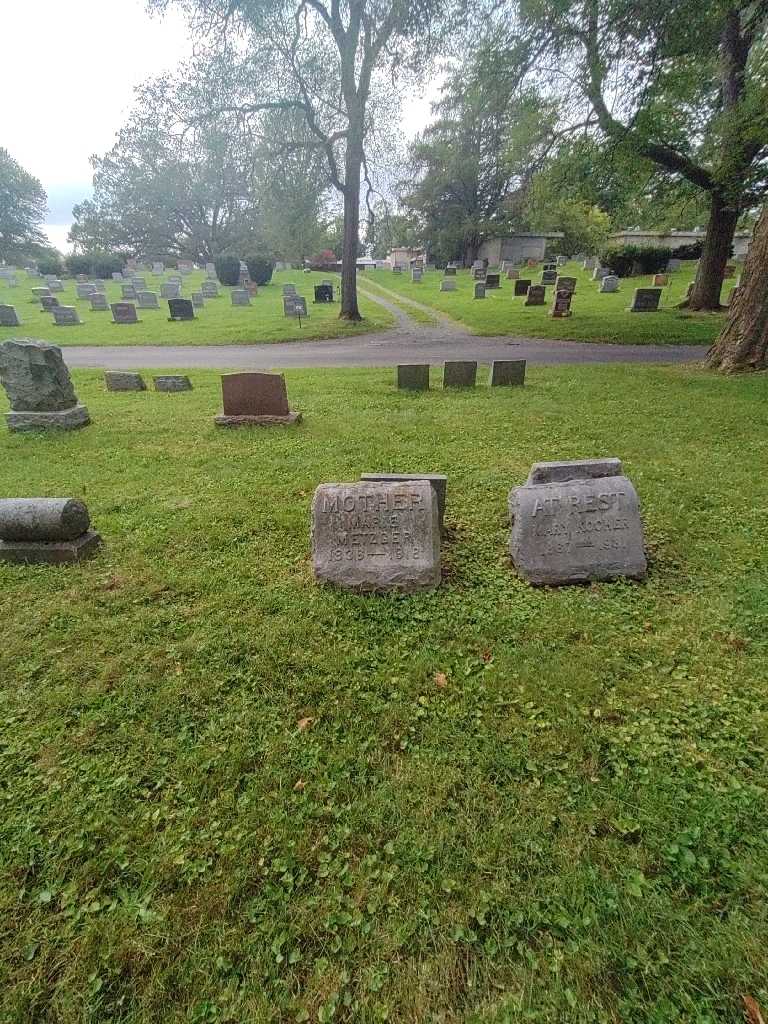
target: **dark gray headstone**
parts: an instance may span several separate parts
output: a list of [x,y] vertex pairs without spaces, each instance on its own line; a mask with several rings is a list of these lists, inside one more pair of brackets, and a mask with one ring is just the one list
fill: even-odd
[[157,293],[153,291],[142,290],[137,293],[137,304],[139,309],[160,309]]
[[185,321],[195,320],[194,308],[192,302],[188,299],[177,298],[168,300],[169,313],[168,322]]
[[474,285],[474,299],[485,299],[486,295],[486,287],[484,281],[476,281]]
[[477,369],[477,361],[447,361],[444,363],[443,382],[443,388],[454,387],[462,388],[475,386]]
[[234,306],[250,306],[250,295],[247,288],[233,288],[231,292],[231,304]]
[[334,301],[333,286],[329,284],[324,283],[314,286],[314,303],[331,303]]
[[457,267],[448,265],[444,271],[444,276],[456,276],[457,272]]
[[82,325],[82,322],[75,307],[69,306],[59,306],[51,309],[54,319],[55,326],[67,326]]
[[125,302],[111,303],[111,309],[113,317],[113,322],[119,324],[134,324],[139,322],[136,311],[136,307],[131,303]]
[[571,304],[573,296],[573,292],[566,290],[556,290],[551,313],[552,318],[566,318],[572,316]]
[[16,310],[14,306],[5,304],[0,304],[0,327],[15,327],[20,326],[20,321]]
[[152,377],[156,392],[179,392],[192,390],[192,386],[191,382],[187,376],[179,375],[161,375]]
[[146,385],[142,376],[138,372],[124,371],[105,371],[105,380],[107,391],[113,392],[134,391],[146,391]]
[[450,278],[442,278],[440,285],[440,292],[453,292],[457,291],[457,283],[454,279]]
[[543,270],[541,278],[541,283],[543,286],[554,285],[557,280],[557,269],[551,269],[549,270]]
[[414,390],[420,391],[429,389],[429,364],[401,364],[397,366],[397,389]]
[[658,311],[662,293],[662,288],[637,288],[635,291],[632,305],[629,311],[638,312],[649,312]]
[[137,298],[137,289],[131,284],[123,284],[121,287],[121,291],[122,299],[128,301],[135,301]]
[[526,360],[496,360],[491,363],[489,379],[489,386],[507,386],[524,385],[526,368]]
[[522,279],[518,278],[515,282],[514,290],[514,294],[516,297],[521,296],[526,296],[532,284],[531,279]]
[[42,295],[40,298],[40,302],[42,309],[46,312],[50,312],[55,308],[60,307],[60,302],[57,297],[49,295]]
[[575,293],[577,285],[577,278],[566,276],[558,276],[555,283],[556,291],[568,291],[572,293]]
[[499,289],[501,277],[500,273],[487,273],[485,284],[487,289]]
[[531,285],[527,292],[525,304],[527,306],[534,306],[545,305],[546,299],[546,290],[544,285]]

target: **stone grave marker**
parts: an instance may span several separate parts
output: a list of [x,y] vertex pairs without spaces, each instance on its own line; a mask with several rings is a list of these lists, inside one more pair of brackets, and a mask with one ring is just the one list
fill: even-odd
[[42,295],[40,298],[40,302],[42,309],[46,312],[52,312],[54,308],[58,308],[60,305],[59,299],[57,297],[50,295]]
[[296,288],[295,284],[289,282],[282,285],[282,295],[296,295]]
[[181,298],[181,282],[169,281],[162,284],[160,291],[160,297],[166,300]]
[[123,284],[121,287],[121,296],[123,301],[137,301],[137,289],[131,284]]
[[219,297],[218,285],[216,281],[212,280],[206,280],[202,282],[200,289],[204,299],[215,298]]
[[96,291],[91,294],[90,299],[90,305],[91,311],[109,311],[110,307],[105,293]]
[[633,485],[623,473],[620,459],[611,458],[569,462],[537,463],[532,467],[526,484],[509,491],[509,508],[511,527],[509,551],[517,571],[533,585],[559,585],[626,578],[643,579],[647,566],[638,498]]
[[397,367],[397,388],[401,390],[411,390],[420,391],[429,389],[429,364],[399,364]]
[[472,268],[473,270],[477,269],[481,269],[481,270],[485,269],[485,262],[481,259],[477,259],[473,261]]
[[137,317],[136,308],[134,304],[126,302],[120,302],[116,303],[112,303],[110,307],[113,315],[113,323],[118,324],[135,324],[140,322]]
[[484,282],[486,280],[487,274],[485,267],[476,268],[476,267],[472,269],[472,276],[473,280],[478,281]]
[[113,281],[117,281],[118,282],[123,280],[123,277],[122,272],[112,272],[111,277]]
[[557,256],[556,260],[556,264],[558,268],[560,268],[566,265],[568,261],[567,256]]
[[50,297],[52,294],[50,290],[47,286],[42,287],[37,287],[30,289],[33,297],[32,301],[39,301],[43,296]]
[[573,292],[565,290],[559,290],[555,292],[551,315],[554,318],[566,318],[572,315],[571,305],[573,296]]
[[541,285],[546,286],[555,285],[558,276],[556,268],[549,270],[542,271],[541,281]]
[[10,431],[21,431],[59,429],[74,429],[90,423],[88,410],[78,402],[67,367],[57,346],[31,339],[17,338],[0,343],[0,380],[10,401],[10,412],[5,416]]
[[179,274],[169,274],[167,279],[170,284],[177,284],[181,288],[183,281],[183,277]]
[[542,272],[545,273],[557,272],[557,263],[548,259],[542,266]]
[[583,262],[582,269],[586,271],[592,271],[596,268],[597,264],[597,258],[593,256],[590,256],[585,258]]
[[447,496],[447,476],[443,474],[406,474],[384,473],[362,473],[360,479],[365,482],[382,482],[386,483],[397,482],[407,482],[415,480],[424,480],[428,481],[434,492],[438,505],[438,519],[441,532],[443,528]]
[[683,262],[679,259],[675,258],[671,258],[668,262],[667,267],[667,271],[671,273],[678,272],[681,268]]
[[191,295],[191,299],[192,305],[195,309],[204,308],[205,303],[204,298],[201,292],[193,292]]
[[209,279],[216,279],[216,273],[215,264],[211,262],[207,262],[205,265],[205,271]]
[[457,289],[457,282],[453,279],[443,278],[440,283],[440,292],[455,292]]
[[526,296],[525,306],[538,306],[545,305],[546,301],[546,289],[544,285],[531,285]]
[[601,281],[599,292],[602,293],[614,293],[619,291],[620,281],[619,276],[608,274]]
[[334,300],[333,287],[330,283],[324,283],[314,286],[314,303],[333,303]]
[[491,363],[489,378],[489,386],[518,386],[525,384],[526,360],[496,360]]
[[444,271],[444,276],[456,276],[457,272],[457,267],[448,265]]
[[423,269],[418,267],[413,267],[411,270],[411,278],[412,282],[416,283],[420,283],[422,281],[423,273]]
[[232,288],[231,293],[231,306],[250,306],[250,295],[247,288]]
[[446,361],[444,364],[443,377],[443,388],[474,388],[476,381],[477,365],[477,361]]
[[147,289],[146,280],[142,277],[134,277],[131,279],[131,283],[136,291],[136,292]]
[[92,294],[94,294],[97,290],[96,285],[91,283],[79,283],[76,287],[76,294],[79,299],[89,300]]
[[168,300],[169,313],[168,322],[187,321],[196,319],[195,317],[193,304],[189,299],[178,298]]
[[669,283],[669,278],[666,274],[660,273],[655,275],[654,274],[652,285],[653,283],[653,287],[658,287],[662,288],[666,287]]
[[311,540],[313,566],[316,579],[356,592],[417,591],[437,588],[440,582],[440,533],[438,501],[431,483],[426,478],[405,481],[320,484],[313,497]]
[[153,377],[153,382],[155,390],[159,392],[171,392],[171,393],[188,391],[192,390],[192,384],[188,377],[183,375],[159,375]]
[[520,278],[519,270],[511,268],[506,271],[506,276],[508,280],[516,281]]
[[158,297],[156,292],[143,290],[137,293],[137,298],[138,308],[143,309],[160,309]]
[[401,265],[397,263],[393,265],[392,270],[393,273],[401,274],[403,269]]
[[486,289],[499,289],[501,277],[500,273],[487,273],[485,283]]
[[222,375],[223,412],[215,418],[215,424],[223,427],[286,425],[301,422],[301,414],[290,410],[288,402],[285,380],[283,374],[247,372]]
[[16,327],[21,325],[21,323],[14,305],[0,304],[0,327]]
[[48,286],[51,292],[62,292],[64,289],[64,285],[62,281],[58,279],[54,278],[48,280]]
[[577,280],[575,277],[563,276],[558,276],[555,283],[555,287],[557,291],[567,291],[572,294],[575,293],[577,285]]
[[77,563],[95,552],[101,543],[100,535],[90,529],[90,518],[86,505],[79,500],[68,498],[0,498],[0,562],[19,564],[60,564]]
[[137,391],[146,391],[146,386],[143,377],[139,373],[128,371],[105,371],[105,382],[107,391],[112,392]]
[[476,281],[474,285],[474,299],[485,299],[486,295],[486,286],[484,281]]
[[641,288],[635,289],[633,301],[629,311],[636,312],[650,312],[659,311],[659,307],[662,294],[662,288]]
[[159,276],[164,274],[165,268],[164,263],[160,261],[154,261],[152,264],[152,272],[155,276]]
[[521,296],[526,296],[532,284],[531,279],[522,279],[518,278],[515,282],[514,290],[514,294],[516,297]]
[[60,306],[51,309],[54,319],[54,325],[59,326],[67,326],[82,325],[82,321],[79,316],[76,307],[70,306]]

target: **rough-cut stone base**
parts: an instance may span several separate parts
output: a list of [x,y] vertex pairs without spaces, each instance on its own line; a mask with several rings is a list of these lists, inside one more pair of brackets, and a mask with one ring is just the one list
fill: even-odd
[[214,420],[215,425],[222,427],[260,426],[283,425],[292,425],[302,421],[302,413],[291,412],[286,416],[271,415],[267,416],[230,416],[222,414],[216,416]]
[[7,425],[10,431],[18,432],[40,430],[73,430],[87,425],[91,422],[87,408],[79,404],[70,409],[61,411],[34,412],[30,411],[12,411],[6,414]]
[[0,562],[19,564],[70,564],[79,562],[93,555],[101,544],[101,536],[94,531],[89,531],[73,541],[44,542],[40,541],[14,542],[0,541]]

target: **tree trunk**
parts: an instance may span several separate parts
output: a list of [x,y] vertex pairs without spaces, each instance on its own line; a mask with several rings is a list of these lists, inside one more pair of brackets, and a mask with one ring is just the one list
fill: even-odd
[[693,291],[685,306],[690,310],[703,311],[720,310],[720,299],[726,265],[728,261],[739,216],[739,210],[726,204],[722,196],[717,192],[713,192],[711,196],[709,222]]
[[360,184],[362,164],[362,143],[358,134],[353,131],[350,123],[345,162],[344,223],[342,254],[341,309],[339,318],[358,322],[362,319],[358,306],[356,271],[359,242],[359,226]]
[[768,206],[763,211],[754,232],[754,239],[747,255],[739,288],[728,321],[708,353],[706,360],[706,365],[723,373],[733,373],[746,370],[764,369],[768,367]]

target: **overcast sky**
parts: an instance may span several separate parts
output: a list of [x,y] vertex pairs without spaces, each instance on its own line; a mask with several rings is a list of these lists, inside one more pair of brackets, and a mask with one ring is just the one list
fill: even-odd
[[[147,14],[142,0],[36,0],[31,4],[2,1],[3,52],[0,61],[0,90],[5,99],[0,112],[0,145],[40,180],[48,195],[49,213],[45,229],[54,245],[64,250],[71,219],[71,207],[90,193],[91,177],[90,154],[108,151],[132,102],[133,88],[147,78],[170,69],[191,54],[192,47],[183,18],[175,11],[161,19]],[[414,97],[405,113],[404,126],[409,136],[423,126],[429,113],[429,100]]]

